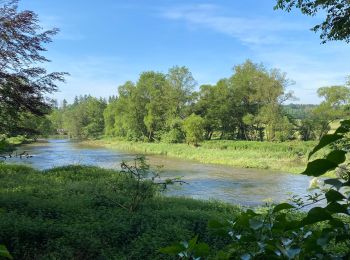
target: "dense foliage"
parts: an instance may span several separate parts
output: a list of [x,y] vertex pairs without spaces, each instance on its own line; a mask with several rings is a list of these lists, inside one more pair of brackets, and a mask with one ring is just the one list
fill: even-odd
[[[338,169],[338,178],[324,179],[320,185],[316,185],[320,192],[310,195],[305,203],[302,198],[294,197],[291,203],[285,203],[269,206],[263,211],[248,209],[233,218],[223,221],[210,221],[208,226],[223,237],[230,238],[232,242],[218,254],[219,259],[349,259],[350,255],[350,175],[349,164],[346,157],[349,151],[350,120],[344,120],[334,133],[323,136],[319,143],[309,154],[309,158],[327,146],[331,147],[330,152],[324,157],[309,162],[303,174],[310,176],[319,177],[330,171]],[[172,255],[176,255],[184,259],[199,259],[204,256],[207,251],[206,247],[196,248],[197,239],[190,241],[191,247],[186,247],[181,244],[177,244],[163,248],[161,252]],[[312,206],[304,215],[298,210]],[[325,200],[325,205],[316,204]]]
[[310,16],[314,16],[320,13],[325,14],[325,18],[323,22],[313,27],[312,30],[316,32],[321,31],[320,37],[322,40],[322,44],[330,40],[343,40],[349,43],[350,41],[350,2],[347,0],[283,0],[277,0],[277,5],[276,3],[275,9],[281,9],[285,10],[290,11],[294,8],[300,9],[302,13]]
[[199,233],[199,239],[213,245],[214,252],[223,247],[224,242],[216,239],[207,228],[207,222],[214,217],[227,218],[235,214],[240,210],[236,207],[222,204],[216,202],[206,202],[183,198],[170,198],[158,196],[156,189],[148,188],[149,182],[143,183],[141,189],[147,188],[149,192],[137,207],[131,211],[124,207],[134,204],[133,199],[140,198],[132,194],[136,189],[137,183],[127,174],[95,167],[75,166],[69,166],[43,171],[38,171],[28,167],[0,164],[0,175],[2,183],[0,187],[0,242],[6,246],[15,259],[172,259],[159,253],[158,249],[176,241],[190,238]]
[[57,90],[57,82],[64,80],[65,73],[57,73],[59,72],[47,73],[45,68],[39,66],[40,64],[50,61],[43,54],[45,50],[44,44],[51,42],[51,37],[57,33],[57,29],[43,31],[39,23],[37,15],[31,11],[18,11],[17,0],[6,0],[0,2],[0,133],[14,135],[20,133],[25,134],[29,134],[33,131],[23,122],[23,118],[28,116],[34,118],[49,112],[50,105],[45,98],[45,93],[51,93]]
[[131,141],[139,141],[177,143],[187,142],[196,145],[202,140],[221,139],[260,141],[312,140],[320,138],[330,130],[332,122],[345,118],[349,113],[348,106],[350,98],[350,89],[348,85],[323,87],[318,90],[318,94],[323,100],[320,105],[283,105],[286,100],[294,99],[292,93],[285,90],[292,82],[286,78],[285,74],[276,69],[268,70],[262,65],[248,61],[234,67],[233,75],[228,78],[219,80],[216,85],[201,85],[198,92],[194,90],[196,83],[189,70],[185,67],[176,66],[170,69],[167,74],[151,71],[142,73],[136,83],[129,81],[118,88],[118,95],[110,97],[107,101],[86,96],[75,99],[74,103],[69,106],[65,100],[62,107],[54,111],[50,116],[54,128],[74,138],[95,138],[101,135],[120,138]]
[[52,128],[56,130],[57,133],[66,134],[71,138],[83,139],[90,138],[96,138],[103,134],[104,128],[104,121],[103,114],[106,107],[106,101],[102,99],[98,99],[90,96],[82,96],[76,98],[73,104],[69,105],[65,102],[61,109],[55,108],[49,116],[52,123]]

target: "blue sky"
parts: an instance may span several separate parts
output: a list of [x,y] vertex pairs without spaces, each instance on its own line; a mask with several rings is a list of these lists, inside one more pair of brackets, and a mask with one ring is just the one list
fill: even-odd
[[343,84],[347,75],[350,75],[350,44],[339,42],[333,42],[321,45],[318,35],[308,30],[323,17],[307,17],[296,12],[288,13],[273,10],[275,0],[264,0],[226,1],[220,0],[210,1],[130,0],[126,1],[112,0],[97,1],[83,0],[38,1],[22,0],[19,8],[32,10],[39,14],[42,26],[46,28],[58,27],[61,31],[49,46],[47,56],[53,61],[47,66],[49,70],[70,72],[71,76],[67,78],[67,83],[60,86],[60,91],[54,95],[59,100],[66,99],[71,102],[75,95],[87,94],[106,97],[117,93],[117,87],[127,80],[136,81],[141,71],[152,70],[164,72],[174,65],[184,65],[190,69],[199,84],[214,84],[221,78],[231,76],[233,66],[250,59],[258,63],[262,62],[269,68],[278,68],[287,73],[288,77],[296,82],[290,88],[299,99],[296,103],[318,103],[317,88],[329,85]]

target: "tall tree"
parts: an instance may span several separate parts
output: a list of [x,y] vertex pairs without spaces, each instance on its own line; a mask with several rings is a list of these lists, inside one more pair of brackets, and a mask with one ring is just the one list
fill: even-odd
[[36,115],[42,115],[46,113],[50,107],[49,103],[45,98],[45,94],[53,92],[57,90],[56,82],[64,81],[65,73],[58,72],[48,73],[44,68],[39,65],[50,61],[42,54],[45,50],[44,44],[51,42],[51,37],[57,33],[58,29],[43,31],[39,23],[38,15],[31,11],[18,11],[18,0],[6,0],[1,2],[0,11],[0,115],[1,119],[0,128],[0,132],[8,132],[9,128],[13,127],[14,121],[9,119],[17,118],[20,112],[29,112]]

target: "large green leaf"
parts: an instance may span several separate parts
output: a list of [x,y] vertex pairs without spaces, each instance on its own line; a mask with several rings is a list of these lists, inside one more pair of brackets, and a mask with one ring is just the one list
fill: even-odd
[[341,213],[350,215],[349,214],[349,213],[347,209],[347,206],[343,204],[340,204],[336,202],[331,202],[331,203],[327,205],[326,210],[332,213]]
[[278,212],[282,210],[295,208],[294,206],[288,203],[283,203],[276,205],[273,210],[273,214],[274,213]]
[[308,158],[309,160],[311,156],[319,150],[328,145],[343,138],[343,135],[335,134],[330,134],[328,135],[324,135],[320,140],[318,144],[309,154]]
[[350,129],[350,120],[343,120],[345,121],[341,121],[341,126],[336,129],[335,134],[341,134],[348,133]]
[[317,159],[313,161],[308,163],[307,166],[306,170],[303,172],[301,173],[304,175],[317,177],[322,175],[331,170],[335,169],[338,165],[338,164],[332,161],[330,161],[326,159]]
[[335,150],[331,152],[327,155],[326,159],[335,163],[339,164],[343,163],[346,159],[346,151],[340,150]]
[[301,226],[303,226],[316,223],[319,222],[329,220],[333,219],[332,218],[331,214],[325,209],[320,207],[315,207],[310,210],[307,215],[301,222]]
[[328,203],[338,201],[340,201],[346,198],[339,192],[335,190],[331,189],[332,190],[327,191],[325,195],[325,196],[327,199]]

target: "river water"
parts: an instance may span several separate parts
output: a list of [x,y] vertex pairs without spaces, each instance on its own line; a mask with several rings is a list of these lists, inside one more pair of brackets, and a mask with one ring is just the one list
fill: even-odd
[[[277,172],[267,170],[245,169],[239,169],[227,166],[208,164],[204,164],[196,162],[169,158],[164,156],[160,156],[148,155],[150,165],[163,165],[162,177],[176,177],[181,176],[188,184],[170,187],[166,194],[170,196],[184,196],[199,199],[213,199],[246,206],[255,206],[260,205],[267,201],[281,202],[290,198],[292,194],[303,196],[307,194],[310,178],[306,176]],[[18,163],[27,164],[39,169],[47,169],[52,167],[70,164],[93,165],[107,168],[120,169],[120,163],[124,160],[128,161],[135,158],[135,154],[124,152],[114,149],[86,146],[64,139],[59,140],[50,140],[22,146],[18,150],[18,154],[22,151],[26,151],[33,157],[25,159],[13,158],[8,161]]]

